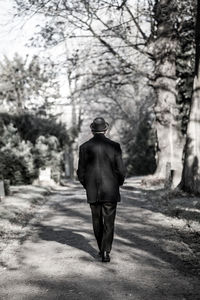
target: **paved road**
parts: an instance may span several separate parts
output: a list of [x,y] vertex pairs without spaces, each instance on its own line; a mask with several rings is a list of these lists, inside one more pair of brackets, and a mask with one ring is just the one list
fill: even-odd
[[0,281],[0,299],[13,300],[33,299],[46,300],[62,299],[77,300],[104,300],[109,299],[122,300],[126,299],[143,300],[181,300],[188,299],[195,300],[200,299],[200,292],[198,288],[198,278],[188,274],[187,269],[180,257],[180,252],[188,251],[174,233],[170,219],[154,209],[147,196],[148,192],[142,189],[139,179],[127,181],[122,193],[122,201],[118,207],[116,222],[116,232],[110,264],[102,263],[97,256],[96,243],[93,236],[89,206],[85,202],[85,193],[79,184],[69,184],[67,188],[58,189],[54,194],[50,196],[49,201],[42,207],[37,220],[33,225],[30,236],[23,243],[16,253],[17,261],[17,266],[2,270]]

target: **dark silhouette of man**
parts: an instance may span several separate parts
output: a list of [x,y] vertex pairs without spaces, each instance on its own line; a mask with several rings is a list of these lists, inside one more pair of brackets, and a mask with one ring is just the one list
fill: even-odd
[[125,177],[125,169],[122,158],[122,153],[120,144],[108,139],[105,135],[109,125],[102,117],[98,117],[93,120],[90,127],[94,136],[89,140],[81,145],[79,149],[79,160],[77,174],[80,182],[86,190],[87,197],[87,201],[90,205],[91,208],[94,234],[99,248],[99,254],[102,258],[102,262],[110,262],[110,251],[111,251],[114,233],[114,224],[117,204],[120,200],[119,186],[123,185]]

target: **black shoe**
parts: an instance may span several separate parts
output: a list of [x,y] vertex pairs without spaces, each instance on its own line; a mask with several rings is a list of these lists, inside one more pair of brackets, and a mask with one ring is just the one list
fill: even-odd
[[110,262],[110,259],[109,252],[103,252],[102,257],[102,262]]
[[102,257],[103,253],[102,251],[99,251],[98,254],[99,257]]

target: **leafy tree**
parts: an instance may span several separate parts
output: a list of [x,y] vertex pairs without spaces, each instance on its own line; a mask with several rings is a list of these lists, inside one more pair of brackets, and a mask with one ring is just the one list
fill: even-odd
[[41,62],[41,61],[36,55],[30,59],[28,57],[24,58],[21,57],[16,53],[12,61],[5,56],[3,61],[0,64],[0,100],[3,102],[4,106],[7,106],[9,111],[21,113],[28,110],[29,111],[40,112],[43,107],[47,104],[49,99],[54,98],[54,99],[58,98],[59,94],[59,88],[58,84],[56,80],[56,74],[54,71],[53,65],[48,61]]

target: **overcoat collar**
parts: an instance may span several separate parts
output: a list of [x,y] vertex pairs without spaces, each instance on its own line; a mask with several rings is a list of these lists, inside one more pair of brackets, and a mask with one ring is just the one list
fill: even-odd
[[96,134],[95,133],[93,138],[96,139],[105,139],[106,138],[105,135],[106,134],[100,133]]

